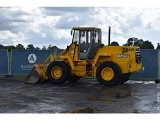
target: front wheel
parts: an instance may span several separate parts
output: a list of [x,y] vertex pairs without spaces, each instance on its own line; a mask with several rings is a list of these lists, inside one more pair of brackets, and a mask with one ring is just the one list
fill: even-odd
[[121,70],[118,64],[115,63],[110,61],[106,61],[108,62],[104,62],[100,64],[97,68],[96,73],[96,77],[99,83],[103,85],[112,86],[116,85],[117,84],[120,79],[121,81],[122,74]]
[[53,83],[57,84],[61,84],[65,83],[68,79],[68,74],[69,76],[68,72],[69,74],[68,68],[65,62],[61,61],[55,61],[51,63],[50,63],[47,69],[47,71],[48,79]]

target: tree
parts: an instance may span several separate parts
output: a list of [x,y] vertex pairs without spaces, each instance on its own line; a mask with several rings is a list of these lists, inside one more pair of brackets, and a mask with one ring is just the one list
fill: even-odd
[[51,44],[50,44],[47,49],[48,50],[52,49],[52,48]]
[[143,39],[137,39],[136,43],[135,41],[135,46],[139,46],[141,48],[144,42]]
[[6,46],[5,49],[9,49],[8,50],[10,53],[12,49],[16,49],[16,47],[12,45],[8,46]]
[[32,45],[34,44],[29,44],[26,49],[34,49],[36,48]]
[[40,50],[40,48],[38,47],[35,48],[36,50]]
[[16,44],[16,49],[25,49],[23,45],[22,44],[18,44],[17,46]]
[[141,47],[141,49],[154,49],[154,48],[153,44],[149,41],[147,40],[146,42],[145,40]]
[[46,47],[44,46],[43,45],[42,50],[46,50]]
[[128,46],[127,42],[126,44],[121,45],[123,46]]
[[119,46],[118,42],[114,41],[109,45],[112,46]]
[[0,44],[0,49],[4,49],[4,46]]
[[130,38],[126,41],[128,42],[122,46],[136,46],[136,44],[138,40],[137,38]]
[[154,49],[154,48],[153,44],[149,41],[147,41],[149,40],[145,41],[142,39],[134,38],[130,38],[126,41],[128,42],[122,46],[139,46],[141,50],[142,49]]
[[157,48],[155,49],[160,49],[160,43],[157,43]]

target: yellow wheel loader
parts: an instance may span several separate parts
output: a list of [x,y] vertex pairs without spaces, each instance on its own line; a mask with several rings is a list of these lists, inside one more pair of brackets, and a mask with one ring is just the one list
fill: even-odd
[[35,83],[44,82],[49,79],[52,83],[57,84],[62,84],[66,82],[67,81],[72,82],[76,82],[84,76],[95,76],[99,83],[103,85],[112,86],[126,82],[129,78],[132,72],[139,71],[142,69],[142,64],[140,52],[140,48],[135,46],[110,46],[110,30],[111,28],[109,26],[108,41],[108,45],[106,45],[102,44],[102,32],[100,28],[94,27],[74,27],[71,31],[72,39],[72,43],[56,57],[52,54],[49,56],[43,64],[36,64],[34,65],[32,70],[31,71],[27,76],[25,80],[25,83]]

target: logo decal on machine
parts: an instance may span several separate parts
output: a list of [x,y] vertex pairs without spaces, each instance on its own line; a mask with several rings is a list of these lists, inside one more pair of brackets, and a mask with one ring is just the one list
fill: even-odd
[[130,51],[135,51],[135,49],[133,48],[122,48],[122,53],[126,53]]
[[118,53],[117,58],[130,58],[130,55],[128,54],[119,54]]

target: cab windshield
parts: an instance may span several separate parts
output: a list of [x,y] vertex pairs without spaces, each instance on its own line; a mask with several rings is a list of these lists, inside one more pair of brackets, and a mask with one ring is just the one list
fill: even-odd
[[77,42],[77,44],[86,42],[87,43],[101,43],[101,31],[99,30],[94,30],[96,31],[90,30],[74,30],[72,42],[78,41]]

